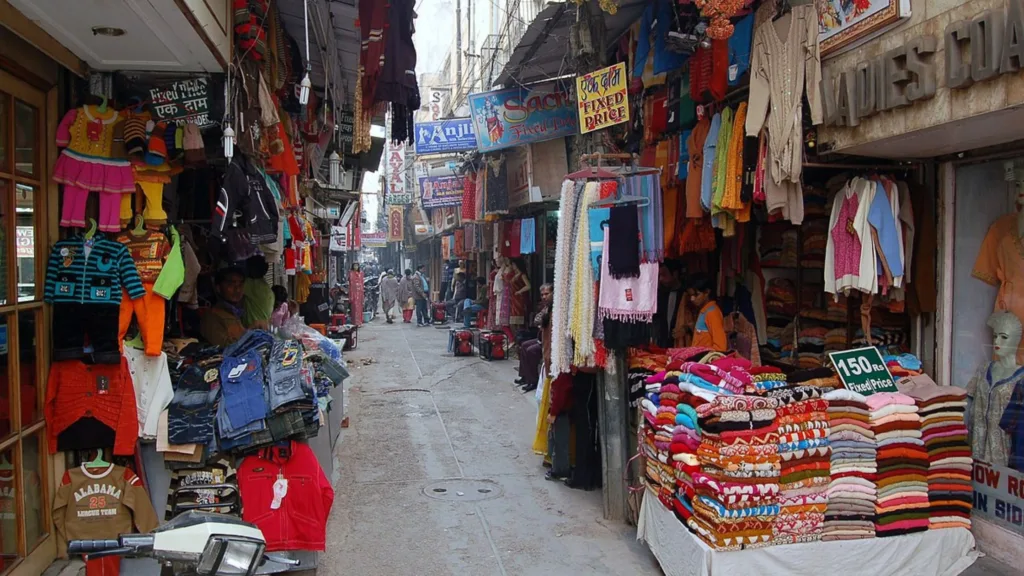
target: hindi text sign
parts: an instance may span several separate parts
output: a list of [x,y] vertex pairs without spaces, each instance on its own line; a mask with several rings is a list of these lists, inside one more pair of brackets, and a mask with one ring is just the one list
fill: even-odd
[[577,77],[577,104],[581,133],[586,133],[629,121],[629,106],[625,64],[621,63]]

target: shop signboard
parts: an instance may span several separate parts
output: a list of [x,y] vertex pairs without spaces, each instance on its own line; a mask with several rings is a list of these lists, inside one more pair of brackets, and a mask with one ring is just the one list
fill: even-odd
[[347,226],[331,226],[330,247],[330,252],[346,252],[348,249],[347,234]]
[[386,247],[387,241],[387,233],[382,230],[371,233],[365,232],[361,233],[362,246],[370,248],[381,248]]
[[533,90],[516,87],[502,90],[473,94],[468,97],[478,150],[482,152],[494,151],[520,145],[578,134],[578,120],[575,103],[566,92]]
[[629,107],[625,63],[619,63],[614,65],[577,77],[577,102],[580,132],[585,133],[598,130],[629,121]]
[[895,381],[877,349],[873,347],[866,347],[857,349],[828,353],[833,365],[840,379],[847,389],[864,395],[868,395],[880,392],[897,392]]
[[972,515],[988,520],[1020,535],[1024,535],[1024,474],[1008,467],[991,465],[976,459],[973,464],[973,506]]
[[16,229],[16,254],[18,258],[33,258],[35,254],[34,226],[18,226]]
[[452,119],[416,123],[414,129],[416,137],[414,146],[417,155],[437,154],[467,151],[477,149],[477,140],[473,130],[473,122],[471,118],[456,118]]
[[461,206],[464,192],[464,178],[460,176],[429,176],[419,179],[421,204],[425,208],[437,208],[451,206]]
[[338,136],[338,140],[342,143],[351,145],[353,141],[354,127],[354,117],[351,111],[343,110],[339,114],[335,130],[336,129]]
[[215,124],[219,120],[210,116],[209,88],[210,80],[205,77],[196,77],[154,87],[149,90],[150,107],[155,119],[167,121],[182,125],[189,123],[203,127]]
[[404,206],[392,205],[388,209],[388,219],[387,242],[402,242],[404,239]]

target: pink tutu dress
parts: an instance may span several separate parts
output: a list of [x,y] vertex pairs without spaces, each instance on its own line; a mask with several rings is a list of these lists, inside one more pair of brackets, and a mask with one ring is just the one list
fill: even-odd
[[135,192],[135,182],[130,162],[125,158],[117,158],[114,152],[114,135],[123,119],[118,111],[111,109],[102,114],[96,106],[85,106],[68,112],[59,125],[56,136],[56,144],[63,149],[54,167],[54,181],[64,185],[64,199],[60,225],[67,227],[85,227],[85,215],[86,203],[90,190],[99,193],[99,230],[106,232],[116,232],[120,230],[120,206],[122,194]]

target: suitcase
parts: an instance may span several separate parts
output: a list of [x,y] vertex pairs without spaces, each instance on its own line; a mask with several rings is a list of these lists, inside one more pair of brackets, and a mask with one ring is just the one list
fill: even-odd
[[473,332],[465,328],[453,328],[450,330],[449,345],[449,350],[455,356],[471,356],[473,353]]
[[486,360],[503,360],[507,357],[505,348],[506,342],[506,337],[504,333],[499,331],[494,331],[490,332],[483,332],[480,334],[479,349],[480,357]]
[[432,320],[433,322],[442,324],[447,322],[447,311],[446,304],[442,302],[436,302],[431,304]]

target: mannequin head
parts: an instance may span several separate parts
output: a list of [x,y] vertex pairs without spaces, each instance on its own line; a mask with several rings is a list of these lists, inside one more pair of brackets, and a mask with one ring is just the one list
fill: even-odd
[[1015,361],[1017,350],[1022,338],[1022,326],[1020,320],[1012,313],[1004,311],[999,311],[992,314],[986,323],[993,331],[993,354],[996,360]]

